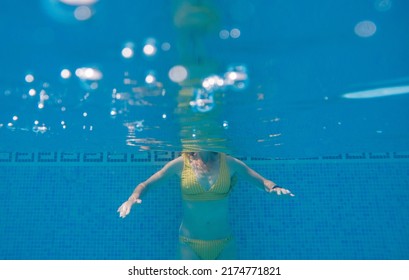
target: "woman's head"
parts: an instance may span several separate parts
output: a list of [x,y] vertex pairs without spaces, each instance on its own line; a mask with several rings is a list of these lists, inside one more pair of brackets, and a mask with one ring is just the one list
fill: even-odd
[[200,151],[190,152],[184,151],[186,152],[181,152],[188,155],[189,156],[196,157],[205,155],[208,156],[214,156],[219,154],[218,152],[206,151]]

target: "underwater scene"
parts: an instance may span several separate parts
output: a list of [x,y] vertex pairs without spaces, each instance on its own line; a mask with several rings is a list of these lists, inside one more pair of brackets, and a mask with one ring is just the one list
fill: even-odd
[[[409,251],[409,36],[409,2],[404,0],[285,1],[281,0],[120,0],[49,0],[19,1],[3,0],[0,4],[0,164],[0,260],[69,259],[144,259],[178,259],[181,244],[205,253],[197,254],[201,259],[214,252],[212,259],[225,258],[262,260],[275,259],[409,259]],[[209,236],[195,238],[194,229],[183,230],[189,218],[198,228],[207,223]],[[220,254],[230,243],[230,233],[235,242],[235,256]],[[156,186],[150,176],[160,173],[169,180]],[[198,189],[192,190],[183,181],[193,176]],[[133,210],[122,217],[127,208],[121,204],[132,199]],[[229,187],[225,192],[212,186],[222,185],[225,179]],[[139,194],[146,189],[150,190],[139,205]],[[190,199],[193,190],[201,199]],[[225,226],[228,234],[217,234]],[[194,216],[188,215],[193,208],[198,209]],[[222,218],[229,222],[218,224]],[[171,168],[161,169],[171,163]]]

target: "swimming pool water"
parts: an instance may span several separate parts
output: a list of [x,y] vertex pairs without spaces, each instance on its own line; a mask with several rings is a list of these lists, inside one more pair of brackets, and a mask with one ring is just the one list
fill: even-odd
[[161,188],[152,190],[141,206],[123,221],[116,213],[117,208],[139,182],[145,179],[189,145],[200,145],[239,157],[261,174],[296,193],[295,199],[276,199],[256,190],[243,181],[238,184],[231,195],[231,223],[238,242],[238,257],[242,259],[409,259],[409,189],[409,131],[408,126],[409,36],[408,2],[403,0],[327,1],[281,1],[259,0],[215,1],[210,0],[90,1],[83,5],[57,0],[27,1],[2,1],[0,12],[0,176],[0,259],[174,259],[181,215],[179,186],[176,177]]
[[[3,140],[0,147],[5,151],[58,151],[65,146],[86,152],[103,150],[108,151],[159,150],[180,151],[182,139],[204,141],[210,138],[227,140],[220,148],[238,155],[280,157],[320,156],[354,152],[404,152],[409,151],[407,121],[409,114],[406,108],[409,100],[404,87],[409,83],[408,20],[403,11],[407,10],[407,2],[402,0],[337,1],[330,5],[326,2],[248,0],[232,1],[192,1],[190,11],[186,1],[122,1],[118,4],[100,0],[79,10],[92,18],[75,18],[77,5],[68,5],[58,0],[30,1],[22,6],[10,1],[4,1],[0,24],[3,38],[0,73],[0,134]],[[188,103],[195,102],[194,93],[207,88],[203,83],[207,78],[217,76],[224,86],[213,87],[215,107],[205,114]],[[178,83],[170,72],[176,65],[189,69],[187,81]],[[357,96],[365,90],[375,90],[370,97],[352,99],[344,96]],[[196,27],[188,18],[192,10],[198,12],[191,17],[200,16]],[[400,88],[400,94],[391,95],[391,88]],[[133,51],[132,57],[124,56],[124,51]]]

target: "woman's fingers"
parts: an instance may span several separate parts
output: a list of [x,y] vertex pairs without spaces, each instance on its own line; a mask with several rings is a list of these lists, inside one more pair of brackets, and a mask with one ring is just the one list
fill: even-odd
[[[124,218],[130,213],[132,205],[133,204],[127,201],[126,201],[118,208],[117,212],[118,212],[120,217]],[[137,204],[141,204],[142,202],[142,200],[140,199],[136,199],[135,202]]]
[[277,188],[272,188],[268,191],[271,192],[275,191],[277,195],[288,195],[293,197],[294,196],[296,195],[292,194],[290,190],[282,188],[276,187]]
[[123,218],[125,218],[125,216],[129,214],[130,210],[129,206],[128,208],[127,205],[128,204],[124,203],[118,208],[117,212],[119,212],[119,216]]
[[285,195],[294,196],[294,194],[292,194],[290,190],[286,189],[280,188],[281,194]]
[[283,194],[288,195],[293,197],[294,196],[296,195],[292,194],[290,190],[284,189],[283,192]]

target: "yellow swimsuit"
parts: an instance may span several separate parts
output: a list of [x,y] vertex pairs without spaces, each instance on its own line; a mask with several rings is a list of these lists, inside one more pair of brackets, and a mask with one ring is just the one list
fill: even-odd
[[189,156],[183,153],[184,161],[184,167],[182,172],[181,179],[182,196],[184,200],[193,201],[199,201],[218,200],[227,197],[230,191],[232,185],[231,182],[230,173],[226,161],[226,154],[219,154],[220,158],[220,168],[218,178],[215,184],[207,191],[201,186],[197,180],[196,176],[190,164]]
[[[184,166],[181,177],[181,187],[183,199],[189,201],[201,201],[218,200],[227,197],[231,189],[235,182],[235,177],[231,178],[229,170],[227,166],[225,154],[220,153],[220,168],[218,177],[216,183],[207,191],[200,185],[192,168],[187,154],[183,154],[184,162]],[[232,236],[228,236],[222,239],[214,240],[205,240],[193,239],[182,236],[179,237],[180,241],[190,246],[192,249],[200,258],[209,260],[217,258],[223,250],[225,246],[232,238]]]

